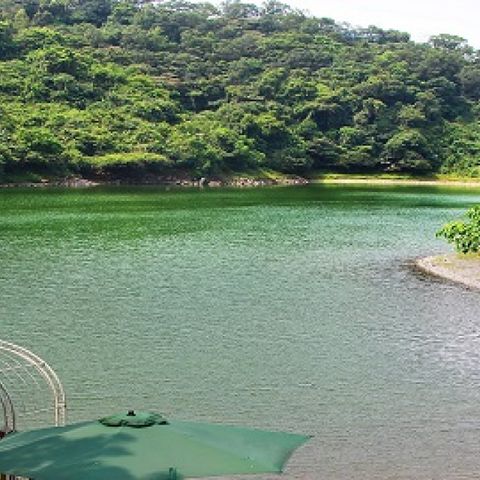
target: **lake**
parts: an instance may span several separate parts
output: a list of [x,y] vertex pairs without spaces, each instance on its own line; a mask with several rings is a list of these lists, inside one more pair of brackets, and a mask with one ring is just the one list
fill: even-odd
[[313,434],[315,438],[292,457],[285,474],[285,479],[392,479],[475,479],[480,473],[480,292],[424,276],[410,266],[414,258],[452,250],[434,234],[440,226],[480,200],[480,190],[449,187],[367,186],[316,186],[249,189],[166,190],[161,188],[99,188],[80,190],[0,190],[0,338],[26,346],[52,364],[63,381],[69,400],[69,421],[78,421],[132,408],[154,410],[179,419],[219,422]]

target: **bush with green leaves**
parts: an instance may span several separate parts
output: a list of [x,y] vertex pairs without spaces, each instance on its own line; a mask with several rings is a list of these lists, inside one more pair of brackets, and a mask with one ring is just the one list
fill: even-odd
[[445,225],[437,232],[437,236],[445,238],[449,243],[454,244],[457,251],[464,254],[471,253],[480,253],[480,204],[468,210],[466,214],[469,221],[458,220],[449,223]]

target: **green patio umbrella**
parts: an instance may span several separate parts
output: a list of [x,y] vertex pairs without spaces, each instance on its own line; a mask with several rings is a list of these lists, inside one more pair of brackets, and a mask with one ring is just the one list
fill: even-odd
[[40,480],[168,480],[219,475],[256,474],[281,471],[292,452],[310,437],[301,435],[218,425],[167,420],[158,414],[130,412],[124,415],[116,415],[96,421],[78,423],[63,427],[53,427],[12,434],[0,441],[0,472]]

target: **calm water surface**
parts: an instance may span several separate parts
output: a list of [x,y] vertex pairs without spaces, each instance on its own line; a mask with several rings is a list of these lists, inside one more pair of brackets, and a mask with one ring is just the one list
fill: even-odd
[[311,433],[316,437],[293,457],[284,476],[288,479],[479,479],[480,464],[480,293],[414,273],[409,265],[413,258],[444,251],[447,247],[433,236],[440,225],[480,200],[480,190],[447,188],[313,186],[248,190],[167,191],[155,188],[121,189],[0,191],[0,337],[29,347],[49,361],[63,379],[68,395],[71,421],[96,417],[128,408],[153,409],[174,417]]

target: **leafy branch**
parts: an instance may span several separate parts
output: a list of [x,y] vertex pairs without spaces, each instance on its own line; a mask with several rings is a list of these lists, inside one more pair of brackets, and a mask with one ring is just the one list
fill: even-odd
[[443,237],[450,243],[454,245],[457,251],[464,254],[471,253],[478,253],[480,250],[480,205],[472,208],[467,211],[466,216],[470,221],[465,221],[459,220],[448,223],[441,228],[437,233],[437,237]]

